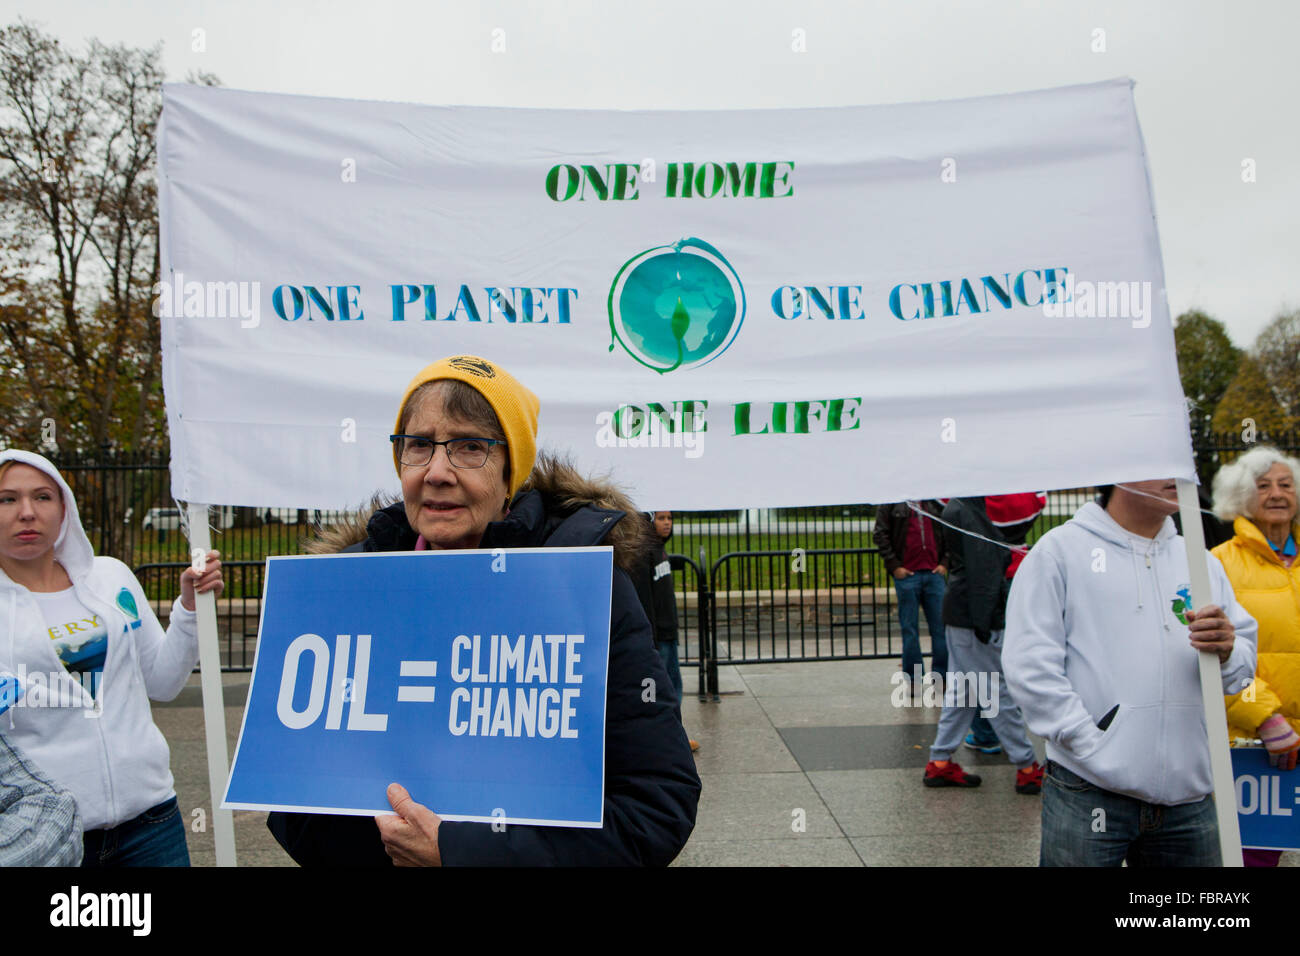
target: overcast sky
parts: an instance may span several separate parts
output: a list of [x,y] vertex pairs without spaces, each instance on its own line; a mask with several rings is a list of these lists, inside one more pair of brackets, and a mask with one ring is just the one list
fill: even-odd
[[[0,0],[4,23],[26,16],[76,48],[90,36],[140,47],[162,42],[168,78],[180,80],[193,68],[216,74],[227,88],[440,104],[597,108],[738,108],[855,105],[957,98],[1132,76],[1152,170],[1172,313],[1199,307],[1224,321],[1237,344],[1246,346],[1279,310],[1300,306],[1300,69],[1300,4],[1267,0],[1130,0],[1118,3],[1005,0],[998,2],[780,2],[776,0],[693,0],[504,2],[500,0],[284,0]],[[1242,182],[1244,159],[1255,160],[1256,182]],[[806,53],[792,51],[794,30],[804,30]],[[203,51],[195,51],[195,30],[202,30]]]

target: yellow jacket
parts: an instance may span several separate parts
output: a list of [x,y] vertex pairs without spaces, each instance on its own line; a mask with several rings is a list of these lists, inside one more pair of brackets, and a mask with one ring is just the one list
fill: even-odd
[[[1222,563],[1238,600],[1259,624],[1257,672],[1253,685],[1240,693],[1225,698],[1230,740],[1234,737],[1256,738],[1258,725],[1279,709],[1295,730],[1300,734],[1300,557],[1288,569],[1283,565],[1258,527],[1249,518],[1237,517],[1234,523],[1234,537],[1211,550]],[[1292,527],[1296,540],[1300,542],[1300,521]]]

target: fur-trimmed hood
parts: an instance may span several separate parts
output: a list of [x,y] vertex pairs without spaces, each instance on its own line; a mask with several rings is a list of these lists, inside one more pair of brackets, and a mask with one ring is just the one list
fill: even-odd
[[[582,476],[569,461],[541,452],[530,475],[512,501],[506,519],[490,524],[479,547],[580,546],[607,544],[613,547],[615,564],[627,571],[646,561],[655,544],[651,528],[624,493],[607,479]],[[410,527],[401,497],[377,493],[366,506],[304,543],[306,554],[331,554],[346,550],[361,551],[410,550],[418,535]]]

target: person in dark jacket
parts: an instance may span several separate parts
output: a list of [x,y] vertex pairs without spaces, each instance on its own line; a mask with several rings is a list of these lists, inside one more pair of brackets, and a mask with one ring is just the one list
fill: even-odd
[[944,603],[944,621],[948,639],[950,668],[945,686],[944,706],[923,780],[927,787],[976,787],[981,781],[977,775],[967,773],[950,757],[964,737],[974,715],[983,709],[1009,759],[1018,768],[1015,788],[1018,793],[1035,794],[1041,792],[1042,770],[1027,736],[1023,719],[1002,677],[1001,655],[1012,552],[1007,540],[989,518],[984,497],[952,498],[942,513],[950,563],[950,575]]
[[879,505],[876,514],[874,539],[887,572],[893,577],[898,603],[898,617],[903,639],[902,672],[917,691],[917,678],[923,665],[919,634],[920,612],[924,610],[930,634],[932,673],[941,674],[947,671],[948,657],[942,610],[945,591],[944,576],[948,553],[937,523],[931,519],[940,515],[942,507],[935,499],[917,502],[901,502]]
[[394,458],[402,480],[403,500],[385,506],[381,498],[364,514],[322,535],[309,550],[317,553],[467,548],[573,547],[610,544],[614,553],[606,706],[604,824],[598,829],[444,821],[395,783],[387,793],[396,815],[376,818],[273,812],[267,823],[276,840],[302,865],[667,865],[679,853],[693,829],[701,786],[671,694],[649,701],[642,691],[647,678],[664,687],[669,680],[656,652],[652,633],[628,573],[645,549],[644,532],[628,499],[610,485],[581,478],[574,469],[556,458],[536,455],[537,398],[498,365],[473,356],[458,356],[432,363],[415,377],[401,402],[394,439]]
[[[673,567],[666,553],[665,545],[672,533],[672,513],[665,511],[644,513],[650,542],[649,550],[633,577],[637,591],[654,633],[656,648],[668,674],[678,702],[677,714],[681,718],[680,702],[683,695],[683,683],[680,671],[678,652],[677,596],[672,575]],[[688,739],[692,752],[698,752],[700,748],[696,740]]]

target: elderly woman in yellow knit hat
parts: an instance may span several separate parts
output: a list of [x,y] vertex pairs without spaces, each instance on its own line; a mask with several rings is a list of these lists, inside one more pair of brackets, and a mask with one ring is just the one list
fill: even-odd
[[[672,690],[627,570],[636,566],[649,544],[631,502],[610,484],[580,477],[570,465],[536,450],[539,399],[499,365],[475,356],[452,356],[429,365],[416,375],[404,393],[391,440],[402,492],[400,500],[387,504],[381,497],[350,522],[324,533],[309,549],[318,553],[343,552],[612,545],[614,554],[607,695],[604,825],[600,830],[516,825],[494,829],[490,824],[444,821],[395,783],[387,794],[397,815],[374,818],[272,813],[268,825],[282,846],[303,865],[665,865],[679,853],[694,825],[700,786]],[[661,691],[644,700],[643,681],[649,676]]]
[[[1214,480],[1214,511],[1220,518],[1233,523],[1234,537],[1211,551],[1220,559],[1240,602],[1259,624],[1257,673],[1253,685],[1226,700],[1230,737],[1261,738],[1274,764],[1286,770],[1295,769],[1300,745],[1300,618],[1300,561],[1296,561],[1300,527],[1297,523],[1296,477],[1300,477],[1300,462],[1268,446],[1251,450],[1218,472]],[[1280,851],[1244,850],[1246,866],[1277,866]]]

